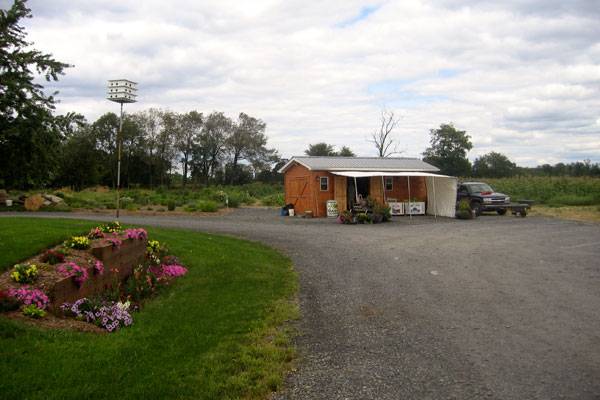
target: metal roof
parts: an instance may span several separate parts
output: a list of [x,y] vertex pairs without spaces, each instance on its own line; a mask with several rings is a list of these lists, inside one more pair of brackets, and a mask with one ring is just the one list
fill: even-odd
[[336,157],[294,156],[278,171],[283,174],[289,168],[297,163],[305,167],[310,170],[329,171],[345,171],[349,170],[356,171],[372,171],[407,172],[411,171],[428,172],[436,172],[440,169],[417,158],[381,157]]

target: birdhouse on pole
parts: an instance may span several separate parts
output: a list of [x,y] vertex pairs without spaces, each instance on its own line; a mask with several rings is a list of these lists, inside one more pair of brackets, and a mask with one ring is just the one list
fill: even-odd
[[116,80],[109,80],[107,99],[121,104],[126,103],[132,103],[136,102],[137,90],[137,83],[135,82],[124,79],[118,79]]

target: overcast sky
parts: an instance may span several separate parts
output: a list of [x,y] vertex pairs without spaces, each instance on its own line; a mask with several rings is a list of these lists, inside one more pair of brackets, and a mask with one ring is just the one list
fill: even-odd
[[[345,145],[361,156],[376,156],[375,147],[366,140],[378,127],[382,106],[402,117],[394,132],[406,157],[420,157],[429,144],[429,130],[450,122],[471,136],[474,147],[468,155],[471,160],[491,151],[503,153],[520,166],[534,166],[548,163],[584,161],[600,162],[600,6],[597,0],[488,0],[384,1],[356,0],[170,1],[147,0],[29,0],[33,18],[21,22],[37,50],[53,54],[56,59],[73,65],[57,83],[46,85],[47,91],[60,90],[58,113],[79,112],[92,122],[106,112],[118,112],[119,105],[106,100],[107,79],[127,78],[139,83],[138,103],[124,106],[127,113],[154,107],[184,113],[195,109],[200,112],[223,111],[234,119],[241,111],[266,122],[269,146],[278,149],[282,156],[302,155],[311,143],[325,142],[340,147]],[[3,9],[11,6],[12,0],[0,0]]]

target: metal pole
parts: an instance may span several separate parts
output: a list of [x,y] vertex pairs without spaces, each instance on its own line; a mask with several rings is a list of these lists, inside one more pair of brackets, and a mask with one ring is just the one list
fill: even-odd
[[435,177],[432,178],[433,184],[433,188],[434,206],[434,218],[437,219],[437,202],[435,186]]
[[123,108],[123,104],[121,101],[119,125],[118,142],[118,157],[117,180],[117,205],[116,218],[119,219],[120,199],[120,175],[121,159],[122,137],[122,130]]
[[409,207],[409,218],[412,219],[411,200],[410,182],[410,176],[407,176],[408,187],[409,199],[408,205]]

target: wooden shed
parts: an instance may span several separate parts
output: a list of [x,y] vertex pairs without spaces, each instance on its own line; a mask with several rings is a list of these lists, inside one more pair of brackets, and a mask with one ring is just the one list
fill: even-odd
[[350,209],[359,197],[371,196],[381,202],[386,202],[391,198],[399,202],[408,201],[417,201],[425,203],[428,214],[453,217],[456,198],[456,178],[434,174],[439,170],[434,166],[416,158],[342,157],[328,157],[294,156],[278,171],[284,174],[284,179],[286,204],[293,204],[296,214],[302,214],[309,210],[317,217],[327,217],[327,200],[337,200],[338,210]]

